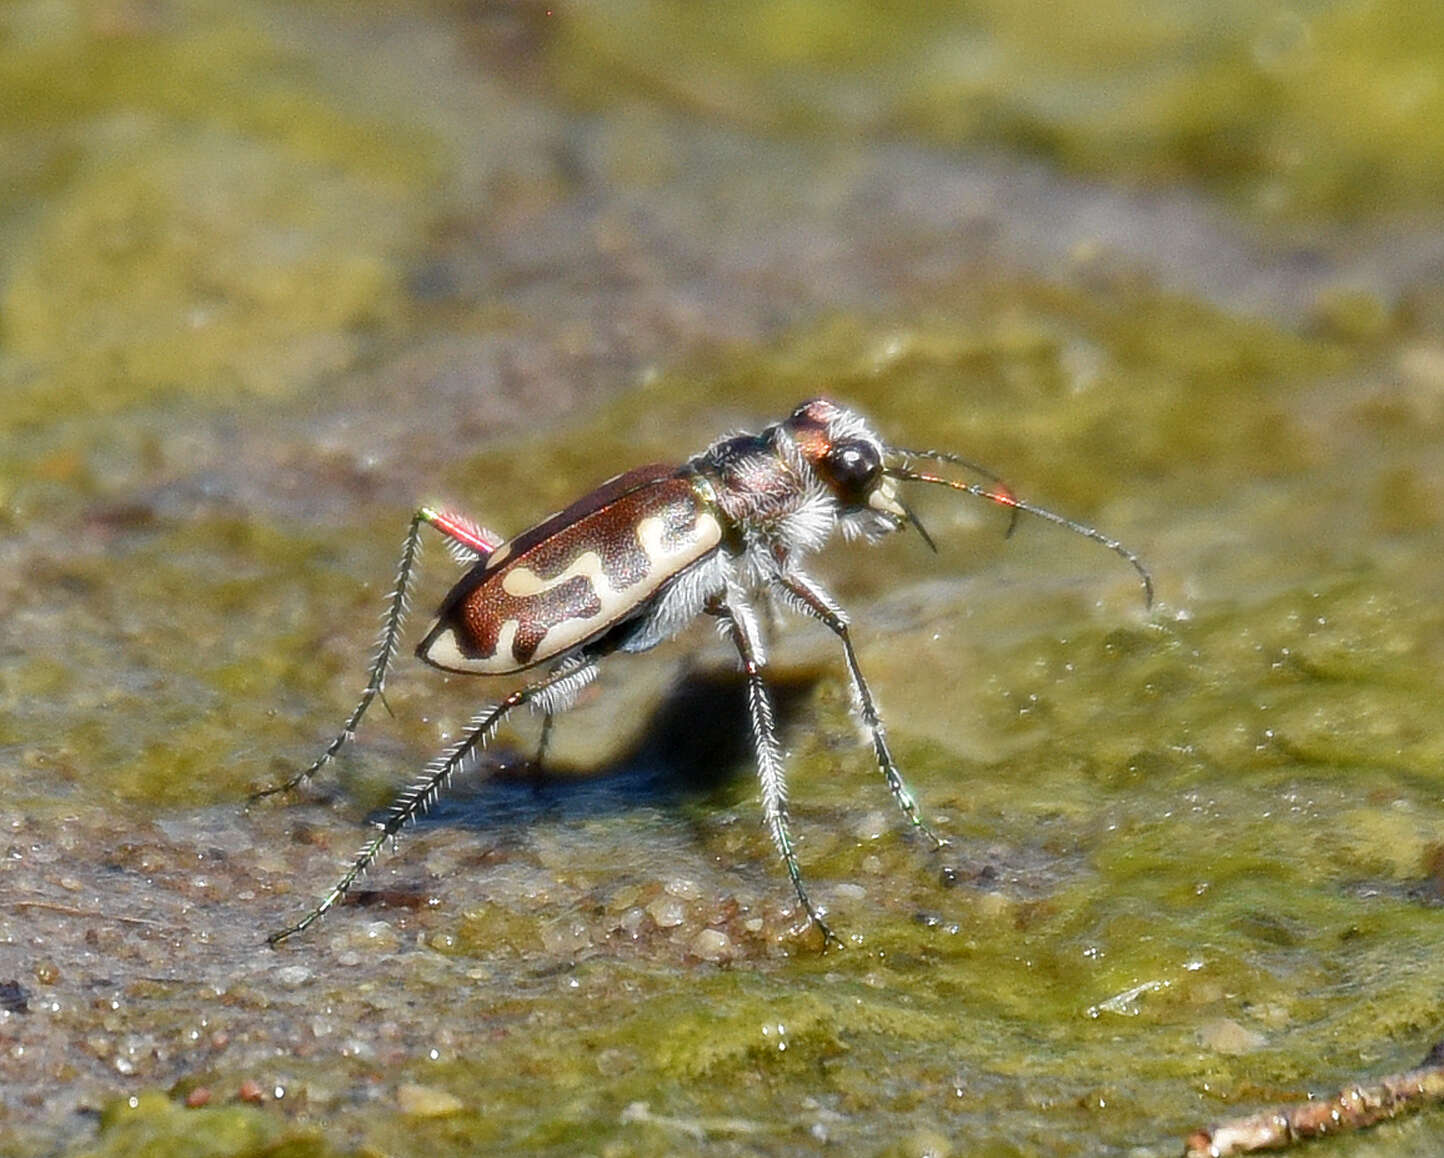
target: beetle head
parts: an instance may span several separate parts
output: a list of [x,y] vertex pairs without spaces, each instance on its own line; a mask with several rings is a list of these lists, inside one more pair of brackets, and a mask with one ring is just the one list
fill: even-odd
[[872,536],[899,529],[911,518],[909,512],[898,499],[894,482],[884,471],[887,447],[858,414],[821,397],[801,404],[782,424],[810,469],[837,504],[843,529]]

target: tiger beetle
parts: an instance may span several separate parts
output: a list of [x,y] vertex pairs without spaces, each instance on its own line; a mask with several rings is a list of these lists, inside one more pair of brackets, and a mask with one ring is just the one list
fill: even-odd
[[[440,753],[395,801],[387,818],[330,891],[296,923],[267,937],[272,946],[306,929],[347,895],[387,842],[435,801],[453,776],[519,706],[542,713],[544,742],[554,715],[568,708],[597,673],[600,660],[615,652],[642,652],[675,635],[699,614],[709,615],[736,649],[745,678],[764,822],[807,918],[829,943],[840,944],[806,891],[790,834],[782,753],[764,678],[766,655],[755,602],[763,592],[829,628],[841,645],[855,708],[892,796],[909,824],[941,849],[945,844],[924,821],[896,766],[875,701],[859,666],[845,612],[799,562],[840,530],[844,538],[874,541],[910,525],[937,550],[917,516],[898,496],[897,482],[933,483],[979,497],[1062,526],[1117,552],[1138,572],[1146,606],[1152,603],[1153,580],[1138,555],[1102,532],[1017,498],[995,475],[952,453],[890,447],[852,410],[818,397],[759,433],[729,434],[680,466],[654,463],[621,474],[507,542],[462,514],[423,505],[411,519],[366,689],[339,733],[309,767],[256,797],[293,789],[336,757],[381,691],[397,651],[425,525],[437,530],[467,571],[445,597],[416,654],[442,671],[500,676],[543,667],[546,673],[473,716],[461,739]],[[915,469],[918,459],[959,466],[987,480],[981,484]]]

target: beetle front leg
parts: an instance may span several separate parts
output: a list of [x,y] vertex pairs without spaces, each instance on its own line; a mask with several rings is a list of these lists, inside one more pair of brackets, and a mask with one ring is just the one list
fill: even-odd
[[733,593],[731,606],[718,597],[705,609],[720,619],[737,649],[748,683],[750,719],[761,790],[764,821],[783,861],[799,901],[811,923],[822,932],[825,947],[828,943],[843,946],[811,901],[803,882],[789,828],[786,804],[786,788],[781,749],[778,743],[771,701],[762,674],[764,664],[752,610]]
[[568,700],[595,675],[596,665],[593,660],[549,674],[546,678],[515,690],[499,703],[474,717],[465,736],[430,762],[417,780],[397,798],[386,821],[380,826],[376,835],[364,845],[342,877],[314,908],[295,924],[269,935],[266,940],[273,946],[307,928],[342,900],[377,857],[386,843],[394,840],[401,829],[429,808],[470,755],[484,745],[513,710],[533,700],[551,706]]
[[382,695],[388,670],[396,655],[404,619],[409,606],[412,575],[418,564],[421,551],[421,530],[424,524],[434,527],[446,537],[449,543],[469,553],[473,559],[484,557],[499,544],[499,538],[462,514],[421,506],[411,518],[398,567],[396,583],[389,598],[377,647],[363,693],[341,730],[311,765],[283,782],[260,790],[250,795],[252,801],[291,790],[310,778],[336,756],[344,745],[352,739],[371,702]]
[[915,799],[904,783],[891,754],[881,719],[859,665],[851,639],[846,615],[825,590],[803,573],[794,570],[774,581],[790,604],[803,613],[818,619],[832,631],[841,642],[859,714],[871,737],[877,761],[895,801],[911,825],[931,840],[936,850],[946,847],[948,842],[935,834],[922,818]]

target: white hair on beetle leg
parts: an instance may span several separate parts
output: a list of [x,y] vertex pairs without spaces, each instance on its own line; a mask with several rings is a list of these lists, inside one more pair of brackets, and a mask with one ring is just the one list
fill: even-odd
[[766,824],[781,854],[790,856],[790,842],[786,827],[786,810],[787,790],[782,752],[778,741],[771,702],[761,676],[766,660],[757,625],[756,615],[743,593],[734,589],[727,594],[731,623],[739,644],[739,653],[745,658],[749,653],[755,670],[748,675],[749,710]]
[[[860,739],[866,742],[883,731],[880,715],[874,700],[871,714],[856,675],[849,666],[848,675],[849,696],[854,724],[858,728]],[[792,565],[785,574],[786,579],[809,590],[813,597],[845,629],[850,626],[850,617],[823,586],[813,580],[808,573]],[[785,583],[778,582],[770,588],[794,614],[817,621],[819,617],[815,608],[800,594]]]
[[868,509],[846,511],[837,518],[837,524],[845,541],[852,541],[862,539],[870,543],[876,542],[887,535],[902,529],[902,525],[895,519],[881,512]]
[[[832,598],[830,594],[805,571],[795,566],[789,566],[782,577],[808,589],[821,605],[844,626],[850,625],[850,618],[847,612]],[[781,599],[789,609],[804,617],[816,619],[816,613],[801,595],[783,583],[775,583],[769,590]]]
[[[597,677],[599,668],[596,660],[583,660],[575,658],[565,661],[558,673],[558,681],[550,685],[530,699],[528,705],[533,714],[555,715],[565,711],[573,705],[580,692]],[[572,670],[566,670],[568,664]]]
[[[392,803],[389,812],[391,820],[404,819],[408,823],[427,812],[446,789],[455,775],[471,768],[503,719],[504,713],[498,714],[498,705],[486,705],[472,717],[460,739],[441,751],[424,766],[422,771]],[[394,850],[400,831],[399,826],[389,834],[389,842]],[[487,727],[488,717],[493,717]]]
[[780,536],[796,554],[813,554],[823,547],[840,519],[836,500],[818,485],[810,489],[798,507],[782,518]]
[[751,649],[754,661],[759,668],[764,667],[768,661],[766,643],[761,631],[759,620],[747,594],[737,587],[728,586],[726,600],[738,625],[738,630],[743,633]]
[[464,567],[469,567],[473,565],[482,557],[480,552],[471,546],[449,536],[445,541],[446,548],[453,561],[458,565]]

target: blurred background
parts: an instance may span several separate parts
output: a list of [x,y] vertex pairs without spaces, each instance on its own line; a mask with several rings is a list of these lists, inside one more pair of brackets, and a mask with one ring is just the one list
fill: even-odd
[[[892,0],[216,3],[200,0],[9,0],[0,7],[0,974],[0,1154],[266,1153],[1171,1154],[1195,1124],[1414,1064],[1438,1035],[1444,880],[1444,574],[1444,7],[1398,0],[906,3]],[[850,948],[818,955],[760,824],[732,661],[704,628],[644,657],[618,657],[533,767],[536,724],[523,720],[346,906],[278,953],[262,943],[331,885],[375,814],[501,685],[418,669],[408,647],[457,570],[434,545],[395,682],[349,755],[295,797],[248,806],[247,793],[310,763],[355,703],[409,514],[421,500],[451,503],[511,535],[626,467],[690,457],[725,431],[757,428],[818,393],[856,405],[896,444],[953,451],[995,469],[1024,497],[1117,535],[1153,567],[1159,600],[1145,610],[1129,568],[1093,544],[942,491],[912,496],[941,553],[911,537],[833,549],[814,568],[853,614],[859,650],[908,780],[953,847],[937,856],[907,835],[850,717],[841,660],[826,633],[783,617],[773,651],[803,872]],[[1349,1154],[1437,1153],[1444,1121],[1436,1114],[1332,1146]]]

